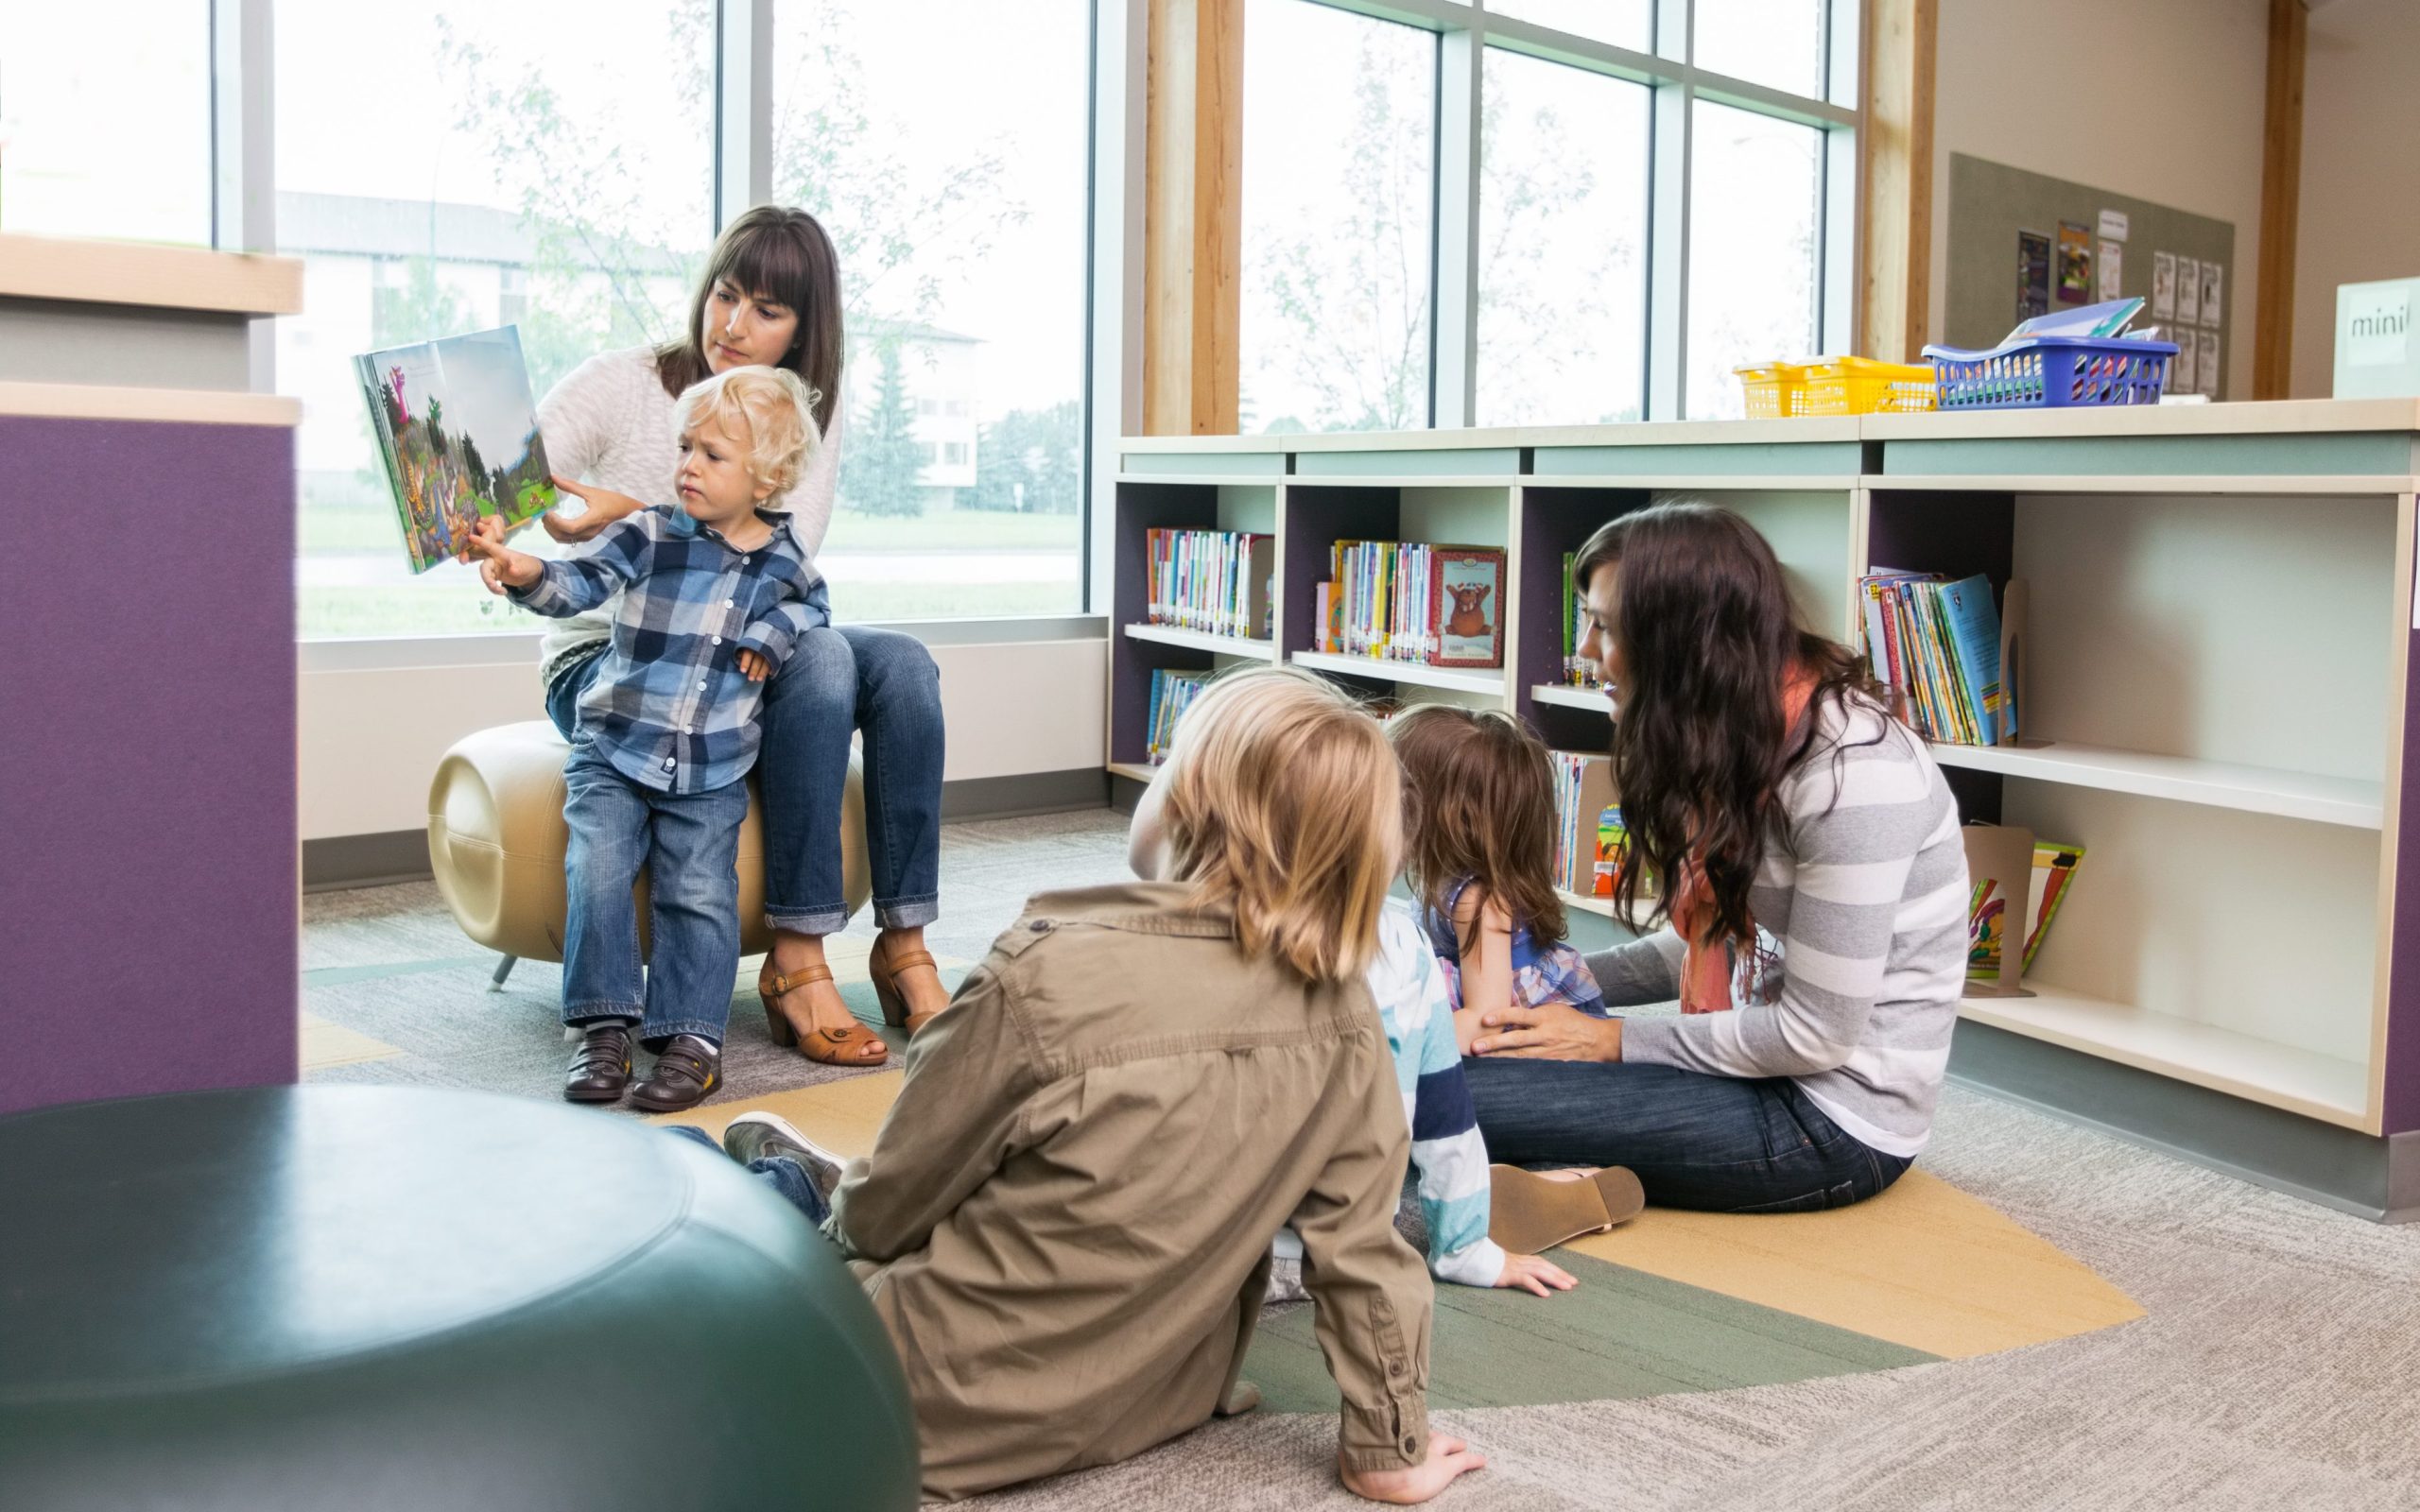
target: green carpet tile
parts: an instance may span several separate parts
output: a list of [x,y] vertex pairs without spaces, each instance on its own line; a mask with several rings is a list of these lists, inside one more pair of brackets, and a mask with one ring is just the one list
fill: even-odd
[[[1622,1399],[1780,1383],[1932,1362],[1929,1354],[1560,1249],[1552,1258],[1580,1280],[1576,1289],[1542,1299],[1522,1292],[1438,1285],[1428,1396],[1432,1408],[1496,1408]],[[1313,1307],[1301,1303],[1263,1315],[1243,1375],[1260,1388],[1268,1411],[1334,1412],[1340,1400],[1313,1333]]]

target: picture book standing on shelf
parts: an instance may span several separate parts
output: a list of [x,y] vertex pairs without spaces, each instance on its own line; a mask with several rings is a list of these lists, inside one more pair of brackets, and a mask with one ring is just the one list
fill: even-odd
[[419,574],[455,556],[478,518],[499,516],[509,527],[535,518],[557,502],[515,326],[509,326],[362,354],[354,362],[400,521],[412,571]]

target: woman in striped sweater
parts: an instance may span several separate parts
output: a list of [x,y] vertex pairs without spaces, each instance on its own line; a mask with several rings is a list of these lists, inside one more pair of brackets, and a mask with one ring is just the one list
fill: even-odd
[[1627,1165],[1653,1203],[1702,1210],[1782,1211],[1835,1207],[1872,1196],[1893,1181],[1926,1144],[1945,1065],[1965,967],[1967,880],[1957,806],[1928,749],[1894,717],[1856,652],[1796,627],[1783,573],[1768,542],[1736,514],[1703,503],[1672,502],[1623,516],[1598,531],[1574,559],[1574,583],[1587,620],[1583,648],[1609,688],[1614,773],[1632,849],[1615,901],[1626,919],[1662,922],[1651,935],[1586,959],[1611,1007],[1680,1001],[1681,1015],[1599,1020],[1564,1005],[1488,1007],[1465,1069],[1479,1125],[1495,1159],[1530,1165]]

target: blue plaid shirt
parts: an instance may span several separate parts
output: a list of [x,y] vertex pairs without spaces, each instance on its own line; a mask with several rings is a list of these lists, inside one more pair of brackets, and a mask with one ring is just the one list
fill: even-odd
[[656,506],[629,516],[600,533],[590,555],[547,562],[538,582],[510,592],[513,600],[541,614],[562,618],[593,608],[626,587],[602,662],[579,706],[579,730],[621,774],[644,787],[683,795],[714,791],[742,779],[753,765],[761,738],[756,720],[765,685],[750,680],[735,663],[738,650],[754,649],[778,668],[804,631],[829,623],[828,591],[785,513],[756,511],[775,531],[768,544],[744,553],[683,511]]

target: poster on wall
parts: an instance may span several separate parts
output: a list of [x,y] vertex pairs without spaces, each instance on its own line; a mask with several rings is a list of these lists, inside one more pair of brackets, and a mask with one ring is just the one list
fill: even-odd
[[2200,263],[2191,257],[2178,257],[2175,318],[2180,322],[2196,323],[2200,318]]
[[2179,349],[2171,363],[2169,377],[2164,387],[2166,392],[2181,394],[2198,392],[2198,334],[2189,328],[2173,332],[2173,337]]
[[2198,356],[2198,381],[2195,387],[2197,391],[2214,398],[2219,396],[2221,343],[2221,335],[2216,331],[2204,330],[2200,335]]
[[2172,320],[2175,317],[2177,263],[2174,254],[2165,251],[2153,253],[2152,285],[2150,298],[2152,317],[2161,320]]
[[2082,304],[2089,301],[2091,297],[2093,258],[2090,229],[2080,223],[2062,221],[2058,232],[2058,266],[2057,301],[2062,303]]
[[2104,241],[2125,242],[2130,233],[2130,218],[2126,212],[2104,208],[2099,212],[2098,224],[2098,235]]
[[2019,323],[2048,313],[2049,304],[2051,247],[2049,238],[2042,232],[2019,230],[2018,251],[2016,318]]
[[2201,318],[2208,326],[2217,327],[2222,325],[2223,291],[2223,266],[2214,262],[2206,261],[2201,265]]
[[2100,243],[2098,257],[2098,285],[2097,300],[2102,301],[2113,301],[2121,298],[2122,247],[2116,241],[2104,240]]

